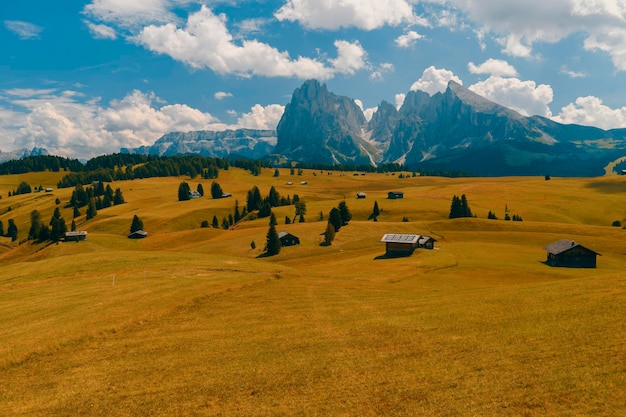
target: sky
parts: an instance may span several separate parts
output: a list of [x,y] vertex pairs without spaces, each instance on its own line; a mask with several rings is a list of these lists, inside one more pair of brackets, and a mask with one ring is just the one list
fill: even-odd
[[22,0],[0,2],[0,152],[44,147],[50,154],[83,159],[153,143],[163,134],[174,131],[275,128],[294,90],[311,78],[326,84],[330,91],[353,98],[369,118],[383,99],[399,107],[407,92],[418,89],[435,95],[452,79],[479,94],[526,115],[540,115],[558,122],[597,126],[605,129],[626,128],[626,0],[265,0],[257,1],[237,0]]

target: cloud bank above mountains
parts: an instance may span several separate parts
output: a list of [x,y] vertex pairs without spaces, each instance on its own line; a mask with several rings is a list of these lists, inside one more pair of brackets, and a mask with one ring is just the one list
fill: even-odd
[[[436,43],[435,33],[466,33],[484,53],[479,56],[468,57],[454,68],[443,57],[436,64],[426,55],[414,67],[411,82],[388,91],[399,107],[406,91],[419,89],[432,94],[444,90],[450,79],[463,84],[476,93],[526,115],[540,115],[562,123],[575,123],[598,126],[605,129],[626,127],[626,107],[610,108],[602,98],[592,95],[571,98],[571,103],[553,105],[558,93],[556,84],[525,78],[522,66],[539,65],[552,46],[566,41],[610,63],[617,74],[626,70],[626,2],[619,0],[501,0],[497,2],[490,0],[280,0],[265,2],[243,1],[236,7],[263,9],[264,13],[249,13],[241,18],[219,12],[219,5],[236,3],[222,0],[208,3],[195,0],[91,0],[84,5],[79,16],[89,36],[102,42],[123,42],[160,57],[184,64],[190,72],[209,72],[225,78],[251,80],[284,79],[296,85],[307,79],[350,81],[351,77],[364,73],[371,83],[380,83],[394,77],[405,53],[424,43]],[[165,102],[150,88],[138,85],[106,102],[81,86],[52,83],[49,88],[15,88],[0,85],[0,135],[5,138],[1,150],[38,146],[57,154],[83,158],[117,151],[122,147],[134,147],[151,144],[165,133],[178,130],[219,130],[239,128],[271,129],[276,127],[288,98],[281,102],[259,102],[239,110],[230,109],[226,112],[234,117],[228,124],[207,111],[179,102]],[[4,28],[24,42],[33,42],[46,34],[45,25],[31,23],[25,20],[4,20]],[[331,33],[329,44],[296,52],[280,34],[295,30],[303,39],[312,34]],[[571,60],[562,65],[559,72],[562,77],[583,82],[589,77],[591,70],[570,69]],[[240,94],[217,86],[211,94],[216,101],[226,105]],[[374,45],[400,58],[396,61],[374,49]],[[364,108],[365,114],[370,118],[375,108]],[[362,105],[359,93],[348,94]]]

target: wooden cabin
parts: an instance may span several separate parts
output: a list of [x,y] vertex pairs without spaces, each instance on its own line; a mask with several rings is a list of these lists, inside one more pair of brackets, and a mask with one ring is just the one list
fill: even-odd
[[437,240],[432,237],[428,236],[423,236],[423,235],[419,237],[418,242],[418,248],[433,249],[434,249],[434,245]]
[[80,241],[86,241],[88,232],[86,231],[70,231],[65,233],[65,236],[64,241],[68,242],[71,241],[77,242]]
[[412,234],[385,234],[380,241],[386,244],[386,256],[410,256],[418,247],[418,243],[420,235]]
[[300,241],[298,237],[287,232],[283,232],[278,233],[278,237],[281,243],[281,246],[286,246],[299,245]]
[[147,237],[148,233],[142,230],[138,230],[133,232],[128,235],[128,238],[133,239],[141,239]]
[[573,241],[566,239],[561,239],[543,248],[547,251],[547,256],[546,263],[551,266],[558,267],[587,268],[596,268],[596,257],[600,254]]
[[403,199],[404,193],[399,191],[390,191],[392,192],[388,192],[388,199]]

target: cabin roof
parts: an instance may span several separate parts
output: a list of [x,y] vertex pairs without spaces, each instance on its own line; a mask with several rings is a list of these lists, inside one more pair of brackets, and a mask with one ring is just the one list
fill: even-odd
[[568,239],[561,239],[548,245],[543,248],[549,253],[555,255],[565,252],[575,247],[580,247],[584,249],[594,253],[600,256],[600,254],[573,241]]
[[386,234],[382,237],[381,242],[388,243],[401,243],[414,244],[418,242],[420,235],[414,234],[396,234],[392,233],[390,234]]

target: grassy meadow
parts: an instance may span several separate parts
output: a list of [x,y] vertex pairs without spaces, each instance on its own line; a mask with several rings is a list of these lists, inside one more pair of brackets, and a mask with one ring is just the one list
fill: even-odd
[[[193,190],[201,182],[208,196],[212,180],[181,178],[156,178],[112,183],[121,189],[127,203],[98,211],[94,219],[76,218],[77,229],[89,231],[87,241],[55,244],[26,242],[32,210],[37,209],[47,223],[58,206],[69,228],[73,211],[65,207],[73,189],[55,189],[62,172],[0,176],[0,217],[5,229],[10,218],[18,225],[20,244],[0,237],[0,409],[3,415],[26,416],[623,416],[626,408],[626,230],[610,225],[626,218],[626,177],[568,178],[519,177],[483,178],[401,177],[389,174],[360,174],[305,170],[301,176],[265,169],[259,177],[233,167],[219,173],[218,183],[233,198],[177,201],[178,184],[186,180]],[[294,205],[274,208],[279,230],[299,236],[301,245],[283,248],[278,256],[262,257],[269,219],[245,220],[229,230],[200,227],[201,221],[227,217],[255,184],[265,197],[273,184],[281,195],[297,195],[307,204],[306,222],[285,225],[285,216],[294,217]],[[543,247],[561,238],[571,239],[601,254],[596,269],[550,268]],[[386,259],[381,238],[384,233],[426,234],[438,239],[434,250],[419,249],[410,257]],[[354,219],[337,233],[331,247],[321,245],[329,211],[345,198]],[[448,220],[452,196],[465,194],[476,218]],[[7,196],[20,182],[54,187],[54,192]],[[133,216],[139,215],[149,236],[141,241],[126,239]],[[503,221],[505,208],[523,218],[522,222]],[[368,219],[376,200],[382,211],[376,223]],[[404,191],[403,200],[387,200],[387,191]],[[486,220],[490,210],[501,220]],[[354,198],[358,191],[368,193],[365,199]]]

